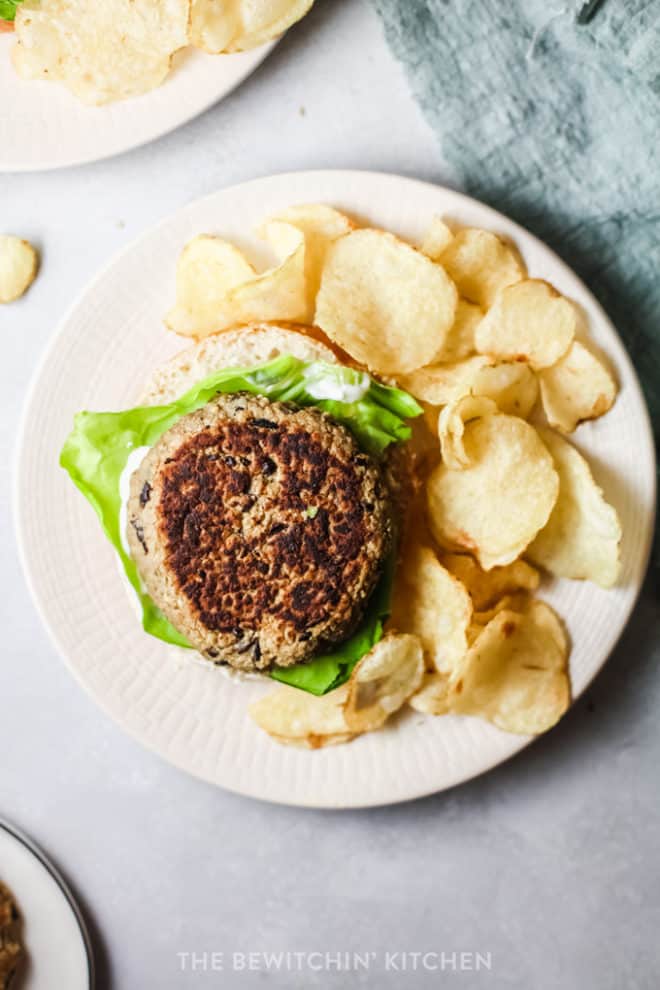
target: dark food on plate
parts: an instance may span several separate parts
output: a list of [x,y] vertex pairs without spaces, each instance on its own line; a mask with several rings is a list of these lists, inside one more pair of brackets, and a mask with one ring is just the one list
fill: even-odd
[[196,412],[184,416],[160,438],[131,479],[128,535],[131,551],[149,594],[174,626],[207,658],[243,669],[266,669],[273,665],[288,666],[310,659],[322,645],[344,640],[357,626],[392,545],[393,520],[390,496],[379,465],[362,451],[349,431],[316,408],[304,408],[240,393],[223,395]]
[[21,918],[13,896],[6,886],[0,882],[0,990],[8,990],[14,983],[14,978],[22,961],[24,953],[21,937]]

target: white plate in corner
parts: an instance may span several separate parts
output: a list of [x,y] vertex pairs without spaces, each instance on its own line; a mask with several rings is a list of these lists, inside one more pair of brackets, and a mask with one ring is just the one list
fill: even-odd
[[93,959],[89,937],[83,919],[70,891],[58,872],[35,845],[11,825],[0,820],[0,880],[9,888],[15,899],[22,918],[22,937],[27,955],[27,962],[16,981],[16,990],[91,990],[94,984]]
[[248,52],[214,56],[189,48],[176,55],[173,69],[161,86],[141,96],[100,107],[89,107],[74,97],[62,84],[21,79],[13,69],[10,56],[15,37],[10,33],[0,33],[0,91],[3,107],[0,117],[0,172],[40,171],[98,161],[130,150],[163,136],[191,120],[225,97],[257,68],[277,42],[272,42]]
[[187,206],[128,247],[85,289],[56,332],[30,390],[19,445],[15,500],[18,535],[26,574],[40,613],[67,665],[97,703],[138,740],[181,768],[212,783],[254,797],[294,805],[338,808],[388,804],[421,796],[458,784],[507,759],[526,745],[530,739],[507,734],[480,720],[454,717],[435,718],[409,712],[385,730],[363,736],[350,744],[312,752],[279,746],[254,726],[247,714],[248,704],[266,690],[261,683],[232,681],[216,669],[182,659],[180,652],[142,633],[118,572],[113,550],[104,539],[94,513],[58,465],[59,450],[79,409],[122,409],[135,403],[149,369],[181,346],[163,327],[161,318],[173,300],[175,261],[186,240],[201,231],[213,231],[250,246],[249,232],[263,219],[296,202],[326,202],[417,241],[434,213],[506,235],[520,248],[532,275],[548,279],[583,308],[593,338],[615,368],[621,387],[616,406],[604,419],[582,425],[572,439],[589,456],[597,479],[621,515],[624,531],[622,580],[611,592],[583,582],[546,581],[540,590],[566,620],[572,640],[571,675],[576,698],[606,661],[625,626],[641,588],[650,549],[655,507],[655,458],[649,419],[637,378],[619,336],[588,289],[552,251],[526,231],[488,207],[455,192],[406,178],[369,172],[327,171],[280,175],[229,188]]

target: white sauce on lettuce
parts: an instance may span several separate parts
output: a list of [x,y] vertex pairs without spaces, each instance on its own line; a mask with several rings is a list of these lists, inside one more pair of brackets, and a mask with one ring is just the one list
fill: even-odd
[[346,383],[329,378],[307,383],[307,392],[315,400],[333,400],[349,404],[360,401],[368,392],[372,381],[367,373],[363,373],[357,383]]
[[123,470],[120,476],[119,483],[120,508],[119,523],[120,536],[122,547],[127,555],[131,556],[126,533],[128,522],[128,503],[130,495],[130,480],[132,475],[140,466],[151,447],[147,446],[142,446],[134,449],[130,452]]

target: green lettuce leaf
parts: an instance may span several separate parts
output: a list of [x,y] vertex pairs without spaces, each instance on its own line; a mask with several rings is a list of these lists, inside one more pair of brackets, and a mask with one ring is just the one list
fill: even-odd
[[[374,382],[368,375],[350,368],[318,362],[306,363],[286,354],[272,361],[249,369],[223,369],[207,377],[174,402],[160,406],[139,407],[116,413],[81,412],[75,417],[73,429],[63,447],[59,462],[97,513],[105,534],[119,555],[125,574],[140,600],[144,631],[176,646],[191,647],[187,640],[174,628],[142,588],[137,567],[122,543],[120,479],[132,450],[153,445],[179,418],[204,406],[220,393],[246,392],[279,401],[290,401],[300,406],[317,406],[350,429],[364,450],[378,457],[392,444],[408,440],[411,431],[404,420],[419,415],[422,410],[409,394]],[[308,664],[273,672],[274,677],[316,694],[323,694],[347,678],[354,664],[380,639],[391,596],[391,566],[380,581],[359,631],[330,654],[316,658]]]
[[15,18],[17,7],[22,0],[0,0],[0,20],[13,21]]

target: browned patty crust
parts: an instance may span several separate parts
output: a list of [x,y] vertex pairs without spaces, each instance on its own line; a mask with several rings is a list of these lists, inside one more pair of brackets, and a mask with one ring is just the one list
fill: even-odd
[[13,983],[24,954],[21,937],[21,919],[14,899],[8,888],[0,882],[0,990],[9,990]]
[[240,393],[217,398],[202,409],[179,420],[151,450],[131,479],[128,534],[132,554],[149,594],[171,622],[208,658],[248,670],[307,661],[324,645],[344,640],[358,624],[392,544],[392,514],[388,490],[379,467],[361,450],[349,431],[315,408],[304,409]]

